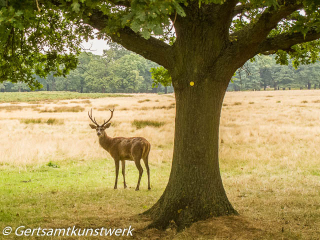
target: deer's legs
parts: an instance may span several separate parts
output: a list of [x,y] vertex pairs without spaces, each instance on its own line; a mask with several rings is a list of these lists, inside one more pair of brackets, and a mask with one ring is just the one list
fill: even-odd
[[123,160],[121,161],[122,165],[122,172],[124,183],[124,188],[128,188],[127,187],[125,179],[125,160]]
[[116,175],[114,189],[117,189],[117,185],[119,170],[119,160],[115,160],[115,171]]
[[139,172],[139,177],[136,189],[134,190],[138,191],[139,189],[141,178],[143,173],[143,169],[140,163],[140,158],[139,160],[135,160],[135,163],[137,168]]
[[151,189],[150,184],[150,172],[148,162],[148,157],[147,157],[143,159],[144,161],[144,163],[146,167],[148,179],[148,190],[150,190]]

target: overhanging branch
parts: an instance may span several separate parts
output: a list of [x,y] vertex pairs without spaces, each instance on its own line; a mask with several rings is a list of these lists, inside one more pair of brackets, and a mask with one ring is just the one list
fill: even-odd
[[235,39],[230,46],[230,54],[239,57],[234,57],[232,60],[236,62],[240,66],[244,63],[243,60],[246,59],[247,60],[255,56],[259,52],[259,48],[261,44],[265,41],[269,34],[272,29],[276,28],[280,21],[299,9],[303,7],[303,5],[294,1],[289,1],[280,6],[276,8],[272,6],[265,9],[259,18],[246,26],[240,30],[230,35],[230,39]]
[[262,14],[256,23],[251,24],[247,26],[245,30],[247,30],[246,37],[248,38],[244,40],[246,41],[250,40],[250,42],[261,42],[267,37],[271,30],[275,28],[280,21],[284,18],[285,18],[297,10],[303,7],[303,5],[299,3],[289,3],[284,5],[280,6],[276,9],[272,6],[266,9]]
[[143,38],[139,34],[134,32],[134,31],[127,27],[119,30],[119,36],[115,34],[111,36],[112,40],[120,44],[129,50],[139,54],[146,58],[159,64],[168,69],[172,68],[174,66],[173,61],[173,56],[171,46],[158,39],[151,37],[148,39]]
[[308,42],[316,40],[320,38],[320,33],[315,30],[312,30],[307,33],[305,37],[302,33],[281,34],[271,38],[267,38],[260,46],[258,52],[263,54],[274,53],[279,50],[290,51],[288,52],[293,51],[291,47],[297,44]]
[[[139,33],[136,33],[128,27],[126,27],[118,30],[117,34],[109,35],[113,41],[119,43],[127,49],[132,51],[146,58],[163,66],[168,69],[172,68],[173,64],[173,56],[171,46],[158,39],[151,37],[148,39],[143,38]],[[88,24],[100,31],[102,31],[107,26],[108,20],[108,16],[104,15],[101,11],[97,10],[96,9],[90,17]]]

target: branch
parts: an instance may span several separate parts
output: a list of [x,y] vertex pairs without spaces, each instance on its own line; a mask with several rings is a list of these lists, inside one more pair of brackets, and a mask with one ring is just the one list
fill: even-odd
[[171,46],[156,38],[150,37],[148,40],[140,36],[139,33],[136,33],[128,27],[119,30],[120,36],[114,35],[111,36],[112,40],[120,44],[129,50],[139,54],[144,57],[148,59],[161,65],[167,69],[170,69],[174,67],[173,60],[172,48]]
[[289,52],[293,51],[291,47],[297,44],[308,42],[316,40],[320,38],[320,33],[315,30],[312,30],[307,33],[305,37],[302,33],[291,33],[281,34],[271,38],[267,38],[260,46],[258,52],[259,53],[266,54],[270,54],[274,53],[279,50],[283,50]]
[[225,59],[221,64],[226,64],[233,65],[237,68],[241,67],[248,59],[250,59],[260,52],[264,52],[267,53],[268,49],[260,50],[262,42],[265,42],[271,30],[277,27],[277,26],[280,21],[304,6],[296,1],[298,0],[285,0],[287,1],[276,8],[272,6],[266,8],[257,20],[253,19],[250,24],[247,25],[240,30],[230,35],[230,43],[228,48],[225,52],[227,57]]
[[255,56],[259,51],[260,44],[266,40],[271,30],[277,27],[277,25],[280,21],[288,16],[297,10],[303,7],[302,4],[296,2],[295,0],[291,1],[289,0],[288,2],[276,8],[272,6],[267,8],[256,21],[252,20],[252,22],[238,31],[230,35],[230,39],[235,39],[235,41],[231,42],[230,49],[230,53],[235,54],[240,57],[236,57],[232,59],[234,60],[239,67],[244,63],[242,59],[249,59]]
[[[136,33],[128,27],[123,28],[118,30],[119,35],[115,34],[109,35],[113,41],[118,43],[125,47],[125,48],[138,54],[169,69],[173,67],[173,56],[171,46],[151,36],[148,40],[144,38],[138,33]],[[108,16],[104,15],[101,11],[95,10],[87,23],[101,32],[107,26],[108,22]]]
[[283,5],[276,9],[273,6],[266,9],[259,18],[257,22],[253,24],[249,24],[244,30],[246,30],[246,36],[244,40],[244,41],[254,43],[254,42],[259,43],[265,39],[267,37],[271,30],[275,28],[280,21],[284,18],[285,18],[297,10],[303,7],[303,5],[299,3],[290,3]]

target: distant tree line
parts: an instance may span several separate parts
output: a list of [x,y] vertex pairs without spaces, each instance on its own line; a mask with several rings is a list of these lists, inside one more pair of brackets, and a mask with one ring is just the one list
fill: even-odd
[[[53,72],[45,79],[36,76],[36,78],[43,86],[42,91],[64,91],[87,92],[118,93],[128,93],[173,92],[170,76],[164,78],[165,80],[160,79],[166,76],[164,68],[156,68],[160,66],[120,46],[115,43],[111,43],[109,49],[105,50],[102,56],[84,52],[80,54],[78,67],[65,77],[55,77]],[[308,65],[301,65],[296,69],[290,61],[288,65],[278,65],[274,56],[257,56],[254,62],[248,61],[240,70],[239,68],[228,87],[228,91],[262,90],[305,89],[320,89],[320,62]],[[29,87],[25,83],[19,82],[14,84],[10,82],[4,82],[0,84],[0,91],[5,92],[30,91]],[[154,75],[156,79],[151,79],[151,71]]]
[[[55,77],[53,72],[45,79],[36,76],[36,78],[43,86],[42,91],[69,91],[82,92],[123,93],[137,93],[160,92],[172,92],[174,88],[165,86],[157,85],[153,88],[154,84],[151,75],[150,69],[160,66],[132,52],[125,49],[119,45],[111,43],[109,49],[105,50],[102,56],[96,55],[90,53],[84,52],[80,54],[78,67],[65,77]],[[15,84],[9,82],[0,83],[0,91],[30,91],[29,87],[25,83],[19,82]]]
[[276,64],[276,59],[272,56],[257,56],[256,61],[252,62],[248,61],[243,67],[238,70],[230,83],[229,82],[228,91],[258,90],[266,90],[270,89],[274,90],[307,89],[319,89],[320,85],[320,63],[318,62],[308,65],[301,65],[295,68],[290,60],[288,66],[286,66]]

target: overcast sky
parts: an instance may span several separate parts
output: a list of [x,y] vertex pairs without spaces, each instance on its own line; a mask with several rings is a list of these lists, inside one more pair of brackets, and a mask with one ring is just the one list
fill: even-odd
[[87,52],[91,52],[96,55],[102,55],[104,49],[108,49],[107,41],[106,40],[102,40],[94,39],[88,42],[84,42],[83,41],[82,46]]

